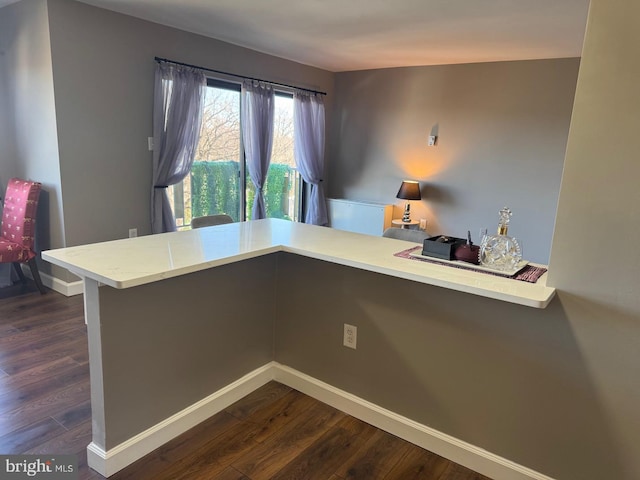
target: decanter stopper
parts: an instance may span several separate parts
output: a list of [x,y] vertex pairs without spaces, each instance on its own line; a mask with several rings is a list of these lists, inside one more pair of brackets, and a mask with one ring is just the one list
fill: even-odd
[[503,207],[499,212],[498,235],[507,235],[508,227],[512,213],[512,211],[507,207]]

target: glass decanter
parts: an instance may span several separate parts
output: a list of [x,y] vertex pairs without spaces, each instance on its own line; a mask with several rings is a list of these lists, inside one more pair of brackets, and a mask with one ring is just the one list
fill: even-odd
[[480,261],[481,265],[501,271],[509,271],[515,269],[522,259],[522,251],[521,246],[517,240],[507,235],[508,231],[508,227],[512,213],[509,208],[505,207],[499,211],[499,217],[498,230],[496,235],[485,235],[482,240],[480,250]]

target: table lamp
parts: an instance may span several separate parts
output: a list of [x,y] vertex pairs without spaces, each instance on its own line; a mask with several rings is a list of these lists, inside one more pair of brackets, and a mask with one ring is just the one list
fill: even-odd
[[395,198],[407,200],[404,213],[402,220],[404,222],[410,222],[410,200],[421,200],[421,196],[419,183],[416,181],[404,180]]

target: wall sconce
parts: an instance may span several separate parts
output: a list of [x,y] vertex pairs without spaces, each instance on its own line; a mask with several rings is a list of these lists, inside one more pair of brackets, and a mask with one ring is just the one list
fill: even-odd
[[407,200],[403,217],[402,221],[407,223],[411,221],[410,216],[410,200],[421,200],[421,196],[419,183],[416,181],[404,180],[395,198]]

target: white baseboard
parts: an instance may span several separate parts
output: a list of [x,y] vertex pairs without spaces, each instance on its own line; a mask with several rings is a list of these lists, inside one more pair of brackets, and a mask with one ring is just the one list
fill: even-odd
[[[66,282],[41,271],[40,275],[43,285],[51,289],[68,297],[71,296],[83,294],[83,284],[82,280],[71,282]],[[31,272],[28,266],[21,264],[22,269],[25,276],[33,280]]]
[[101,447],[92,442],[87,448],[87,460],[90,467],[105,477],[112,475],[200,423],[214,415],[273,379],[274,368],[272,363],[268,363],[203,399],[126,441],[106,451]]
[[87,447],[88,465],[107,478],[169,441],[270,381],[274,380],[293,388],[352,416],[495,480],[554,480],[549,477],[395,413],[277,362],[271,362],[257,369],[215,393],[117,446],[107,451],[92,443]]
[[82,280],[71,282],[65,282],[57,278],[42,272],[40,274],[43,284],[51,289],[68,297],[78,295],[82,295],[84,289]]

